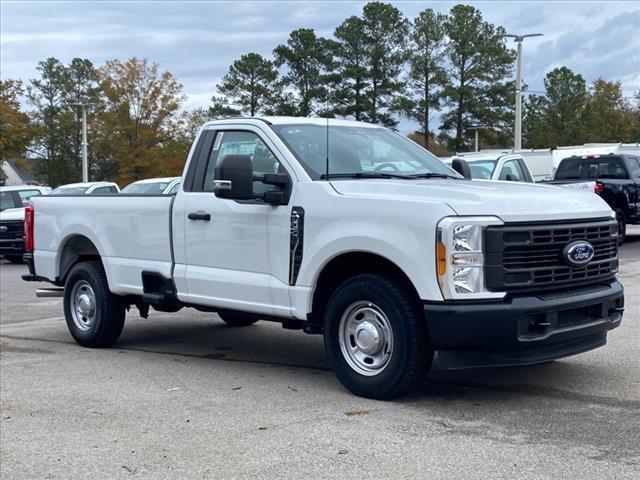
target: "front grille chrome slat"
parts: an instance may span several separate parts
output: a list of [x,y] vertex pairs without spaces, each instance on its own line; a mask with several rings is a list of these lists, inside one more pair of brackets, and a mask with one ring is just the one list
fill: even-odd
[[[546,290],[556,288],[566,288],[568,284],[588,284],[600,282],[612,277],[618,269],[617,224],[612,219],[594,222],[551,225],[511,225],[486,227],[485,234],[486,263],[485,280],[489,289],[495,291],[503,291]],[[565,262],[563,251],[568,244],[580,240],[589,242],[594,247],[594,256],[586,266],[574,267]]]

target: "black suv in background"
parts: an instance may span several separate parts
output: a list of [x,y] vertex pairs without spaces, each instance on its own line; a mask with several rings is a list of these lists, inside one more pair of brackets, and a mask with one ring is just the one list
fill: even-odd
[[553,180],[547,183],[554,184],[563,184],[590,181],[595,181],[595,193],[601,196],[616,213],[616,217],[618,222],[619,244],[623,244],[627,224],[640,224],[640,157],[623,154],[574,156],[563,159],[559,164]]

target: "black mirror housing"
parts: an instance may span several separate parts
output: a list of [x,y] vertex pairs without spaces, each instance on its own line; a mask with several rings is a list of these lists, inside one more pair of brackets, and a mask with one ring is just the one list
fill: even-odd
[[222,198],[240,200],[251,200],[253,197],[253,169],[251,157],[244,155],[226,155],[214,169],[214,192],[217,197]]
[[462,159],[457,158],[452,160],[452,168],[466,179],[472,179],[470,167],[466,161]]

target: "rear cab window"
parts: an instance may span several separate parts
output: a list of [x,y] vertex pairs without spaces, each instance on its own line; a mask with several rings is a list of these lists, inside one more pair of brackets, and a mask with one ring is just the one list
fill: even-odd
[[622,158],[618,156],[610,156],[606,157],[599,157],[589,158],[573,157],[562,160],[556,173],[555,180],[588,179],[629,179],[628,173]]
[[19,196],[20,201],[23,207],[28,205],[30,202],[31,197],[42,195],[40,191],[36,189],[31,189],[29,190],[20,190],[17,192]]

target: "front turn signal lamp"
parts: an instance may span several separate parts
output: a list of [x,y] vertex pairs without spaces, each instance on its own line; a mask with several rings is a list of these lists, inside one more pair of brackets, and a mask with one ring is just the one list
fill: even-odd
[[503,225],[502,221],[496,217],[446,217],[440,221],[437,228],[436,249],[436,268],[440,289],[445,300],[484,299],[501,298],[506,294],[503,292],[492,292],[486,289],[484,278],[484,269],[485,265],[483,237],[485,227],[492,225]]

